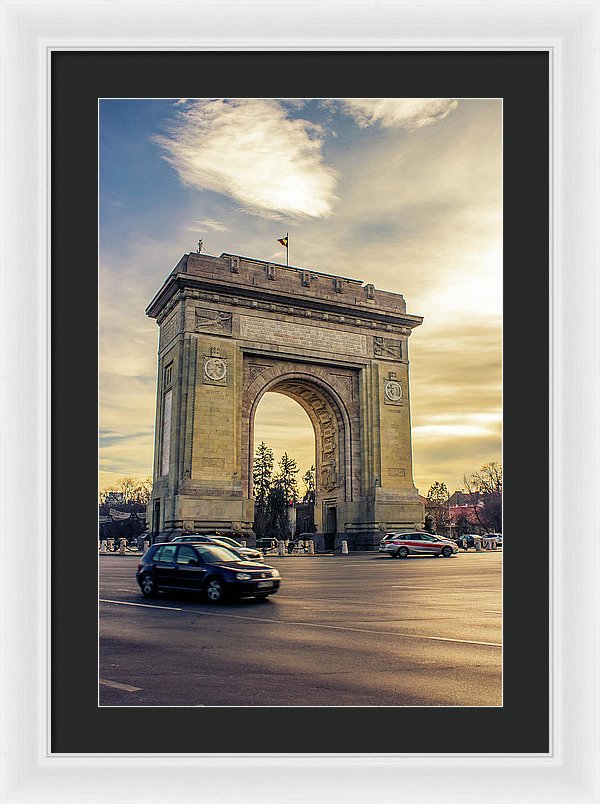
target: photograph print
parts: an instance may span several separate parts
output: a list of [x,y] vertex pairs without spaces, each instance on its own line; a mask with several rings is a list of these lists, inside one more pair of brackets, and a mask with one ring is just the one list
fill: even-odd
[[99,318],[100,322],[99,497],[99,707],[501,707],[503,702],[502,481],[502,98],[104,98],[99,100]]

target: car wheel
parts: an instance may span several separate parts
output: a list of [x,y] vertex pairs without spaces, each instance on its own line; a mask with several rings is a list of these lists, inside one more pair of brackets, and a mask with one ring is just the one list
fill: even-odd
[[396,553],[396,557],[400,559],[403,559],[407,558],[409,553],[407,548],[405,547],[400,547]]
[[452,553],[452,549],[448,546],[447,546],[442,549],[441,554],[444,558],[448,558],[451,557]]
[[225,596],[225,589],[222,583],[218,578],[214,577],[209,579],[204,586],[204,594],[207,600],[211,603],[221,603]]
[[152,575],[146,574],[142,577],[140,585],[142,593],[145,597],[154,597],[158,590]]

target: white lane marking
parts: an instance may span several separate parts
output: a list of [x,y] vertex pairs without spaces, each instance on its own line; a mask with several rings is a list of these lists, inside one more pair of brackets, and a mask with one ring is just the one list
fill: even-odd
[[104,679],[99,679],[99,683],[100,685],[129,692],[141,691],[141,688]]
[[399,585],[390,585],[390,588],[431,591],[458,592],[485,592],[497,594],[501,594],[501,590],[478,588],[440,587],[442,586],[434,587]]
[[[178,611],[195,614],[199,616],[208,616],[229,618],[288,626],[301,626],[325,629],[364,633],[375,635],[387,635],[399,637],[417,639],[496,647],[502,648],[502,643],[487,642],[444,637],[428,636],[423,635],[356,628],[345,626],[340,626],[317,623],[311,623],[299,621],[287,621],[268,618],[260,618],[201,610],[163,607],[159,606],[148,606],[154,608]],[[139,606],[145,605],[116,601],[100,601],[124,605]]]
[[164,606],[148,604],[137,603],[121,601],[105,599],[99,599],[99,602],[104,603],[109,603],[128,606],[141,607],[156,609],[176,611],[185,611],[181,608]]
[[[309,610],[324,610],[316,607],[316,604],[323,602],[327,602],[344,603],[338,598],[312,597],[311,602],[314,606],[307,605],[304,601],[299,605],[297,601],[279,598],[278,602],[278,606],[287,605],[297,608],[300,606]],[[420,603],[418,604],[421,609],[432,609],[436,610],[445,609],[449,609],[455,612],[459,607],[462,611],[464,605],[461,600],[453,603]],[[356,604],[363,603],[369,605],[374,602],[371,600],[362,600],[351,598],[351,603]],[[482,611],[482,613],[496,613],[500,614],[503,612],[498,612]]]

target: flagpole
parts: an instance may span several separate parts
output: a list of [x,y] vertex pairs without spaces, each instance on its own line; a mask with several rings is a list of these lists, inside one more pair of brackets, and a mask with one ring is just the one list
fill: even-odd
[[286,253],[286,266],[289,267],[289,233],[290,232],[286,233],[287,244]]

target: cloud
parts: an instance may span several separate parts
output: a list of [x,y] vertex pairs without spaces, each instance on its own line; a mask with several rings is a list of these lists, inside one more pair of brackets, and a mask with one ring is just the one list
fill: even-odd
[[384,128],[403,128],[411,132],[444,119],[452,111],[458,107],[458,101],[453,99],[418,99],[365,98],[361,99],[344,99],[341,103],[342,111],[352,116],[360,127],[365,128],[372,125],[379,125]]
[[189,231],[196,231],[204,229],[208,229],[221,232],[225,231],[229,231],[229,227],[223,222],[207,218],[208,219],[193,221],[192,223],[188,228]]
[[171,126],[168,135],[153,138],[164,150],[164,157],[174,168],[185,185],[201,190],[212,190],[232,197],[245,207],[247,211],[275,216],[287,215],[299,218],[322,218],[331,215],[335,198],[336,175],[332,169],[324,164],[322,153],[323,135],[319,127],[304,119],[290,119],[282,105],[275,100],[230,100],[219,99],[189,101]]

